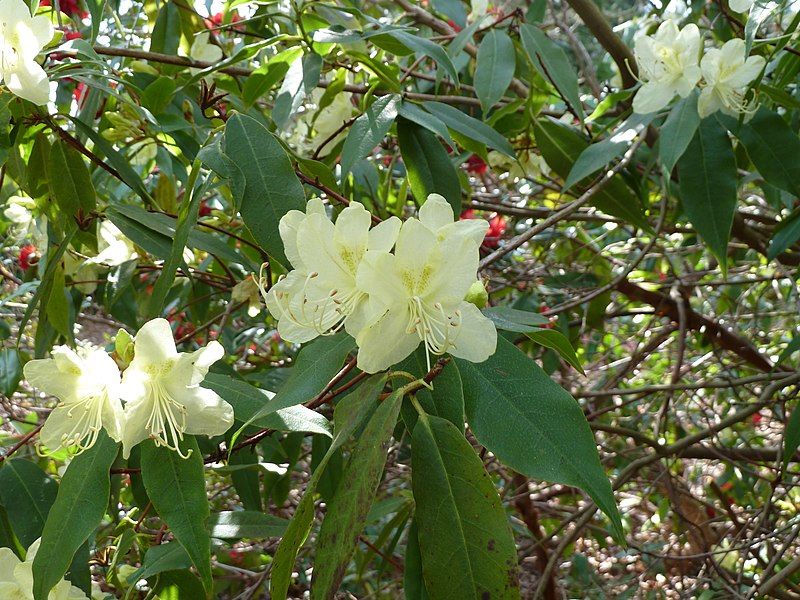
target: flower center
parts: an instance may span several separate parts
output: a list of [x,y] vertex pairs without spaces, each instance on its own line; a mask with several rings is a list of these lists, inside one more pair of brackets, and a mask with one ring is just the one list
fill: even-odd
[[455,342],[462,320],[461,313],[458,309],[451,315],[447,315],[439,302],[432,305],[426,303],[418,296],[413,296],[408,300],[409,312],[409,319],[406,332],[412,334],[416,333],[425,344],[427,367],[429,372],[431,368],[430,354],[442,355],[455,346]]
[[97,395],[89,395],[63,406],[67,409],[66,418],[72,422],[72,428],[61,436],[61,444],[65,447],[74,445],[78,447],[77,455],[90,448],[97,442],[102,425],[102,410],[107,398],[105,392]]
[[145,426],[156,446],[162,446],[175,451],[183,458],[188,458],[193,451],[189,450],[188,454],[183,454],[179,445],[183,439],[186,426],[186,407],[172,397],[161,381],[159,377],[154,377],[147,385],[151,403],[151,411]]

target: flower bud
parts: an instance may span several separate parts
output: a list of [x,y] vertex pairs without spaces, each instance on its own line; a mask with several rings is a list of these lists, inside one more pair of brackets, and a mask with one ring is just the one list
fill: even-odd
[[488,293],[482,281],[476,280],[471,286],[468,291],[465,300],[480,309],[488,305]]

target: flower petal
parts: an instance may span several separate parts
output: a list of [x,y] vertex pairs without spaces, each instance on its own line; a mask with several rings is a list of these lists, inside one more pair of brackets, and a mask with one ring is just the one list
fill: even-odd
[[10,91],[17,96],[40,106],[48,103],[50,98],[50,84],[47,75],[40,65],[31,59],[30,61],[21,61],[14,70],[5,73],[5,82]]
[[497,341],[497,332],[493,323],[474,305],[468,302],[463,302],[459,308],[461,315],[461,323],[453,346],[448,352],[454,356],[474,362],[483,362],[495,353]]
[[675,91],[672,85],[657,80],[644,83],[633,98],[633,108],[635,113],[642,114],[647,114],[655,112],[665,107],[671,101],[675,94]]
[[234,412],[232,406],[211,390],[197,386],[191,388],[187,388],[182,391],[179,400],[187,407],[186,420],[186,433],[213,436],[224,434],[234,422]]
[[357,358],[357,366],[362,370],[368,373],[377,373],[403,360],[417,348],[421,340],[416,333],[408,334],[407,330],[409,315],[407,305],[397,305],[389,310],[376,322],[361,331],[356,341],[359,348]]
[[171,329],[168,320],[161,318],[157,318],[145,323],[135,335],[134,358],[131,364],[144,365],[161,365],[169,360],[176,358],[178,354]]
[[429,194],[419,211],[419,220],[427,227],[436,233],[441,227],[454,223],[454,216],[453,209],[444,197],[439,194]]
[[25,364],[23,371],[25,377],[32,386],[41,390],[66,402],[73,398],[78,387],[78,381],[80,377],[80,372],[66,372],[59,370],[55,359],[34,359]]
[[170,382],[183,386],[191,386],[200,384],[207,374],[210,367],[224,356],[225,352],[223,347],[217,340],[210,341],[208,345],[190,353],[180,353],[176,362],[168,377]]
[[15,567],[22,562],[14,553],[12,550],[6,547],[0,547],[0,581],[5,582],[9,582],[14,580],[13,572]]
[[744,88],[757,77],[766,64],[765,58],[760,56],[750,56],[727,80],[728,85],[734,88]]
[[714,93],[714,88],[710,87],[706,87],[701,92],[698,101],[698,113],[701,119],[705,118],[717,111],[721,108],[722,104],[719,99],[718,95]]
[[[124,417],[121,440],[123,445],[123,458],[129,458],[131,450],[136,445],[150,437],[150,432],[146,427],[153,408],[153,402],[145,393],[134,398],[129,396],[130,398],[124,408]],[[140,389],[143,391],[147,388],[141,387]]]
[[394,216],[376,225],[369,231],[368,238],[368,250],[382,252],[390,252],[397,240],[402,223],[398,217]]

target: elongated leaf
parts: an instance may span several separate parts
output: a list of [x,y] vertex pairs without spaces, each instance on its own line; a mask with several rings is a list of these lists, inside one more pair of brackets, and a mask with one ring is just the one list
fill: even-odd
[[697,110],[698,93],[692,93],[691,95],[678,101],[673,108],[661,129],[659,140],[659,158],[666,172],[671,173],[673,169],[693,138],[701,120]]
[[330,446],[316,468],[275,553],[271,574],[270,593],[273,600],[285,600],[291,579],[291,575],[298,551],[307,538],[313,521],[314,511],[314,497],[318,483],[329,461],[354,432],[374,410],[377,397],[386,382],[386,376],[373,376],[337,404],[334,415],[335,427],[335,434]]
[[18,350],[14,348],[2,348],[0,351],[0,393],[8,398],[17,390],[20,381],[22,377],[22,367]]
[[795,405],[786,427],[784,435],[783,462],[786,468],[800,445],[800,405]]
[[[464,412],[464,400],[461,379],[456,366],[448,364],[434,381],[432,391],[424,388],[415,392],[416,399],[427,413],[444,418],[450,421],[458,428],[463,431],[465,419]],[[397,370],[405,371],[419,378],[424,377],[428,370],[425,351],[424,347],[420,347],[396,367]],[[411,432],[416,421],[417,413],[408,402],[403,408],[403,418]]]
[[483,314],[491,320],[497,328],[517,332],[526,333],[534,330],[537,326],[549,323],[549,319],[539,314],[531,312],[519,310],[504,306],[488,307],[482,310]]
[[316,562],[312,582],[311,598],[331,598],[337,591],[364,525],[378,487],[386,460],[389,441],[397,420],[402,400],[402,393],[396,391],[380,405],[365,426],[353,450],[333,499],[329,503],[317,542]]
[[774,230],[772,239],[767,252],[767,258],[771,260],[778,256],[800,239],[800,211],[792,211],[794,212],[780,222]]
[[179,542],[170,542],[170,543],[152,546],[146,551],[142,566],[137,570],[127,577],[127,582],[132,585],[141,579],[145,579],[165,571],[185,569],[189,568],[193,564],[184,547]]
[[60,210],[70,217],[76,215],[79,209],[86,215],[96,208],[95,190],[90,177],[89,171],[81,155],[64,141],[58,140],[52,146],[49,155],[48,172],[54,175],[50,178],[50,191]]
[[477,439],[509,467],[530,477],[577,486],[586,491],[611,520],[617,535],[622,536],[621,522],[609,482],[602,468],[593,436],[580,406],[566,391],[550,379],[540,367],[504,338],[499,337],[496,353],[482,364],[456,359],[464,386],[467,419]]
[[381,142],[389,130],[397,115],[397,108],[401,98],[396,95],[388,95],[378,99],[354,122],[349,131],[342,150],[341,170],[345,177],[355,164],[369,154],[375,146]]
[[162,6],[158,13],[152,35],[150,47],[152,51],[167,54],[176,54],[180,43],[181,28],[180,25],[180,8],[177,2],[166,2]]
[[457,108],[440,102],[427,101],[422,104],[428,111],[442,121],[451,129],[475,141],[482,143],[503,153],[512,158],[516,158],[513,148],[506,138],[490,126],[464,113]]
[[398,115],[425,128],[439,136],[451,147],[456,147],[446,125],[437,117],[431,114],[418,105],[405,100],[398,105]]
[[512,39],[501,29],[491,29],[484,37],[479,46],[477,55],[474,79],[474,84],[484,112],[488,112],[500,99],[509,87],[514,75],[516,58]]
[[116,207],[109,207],[106,211],[109,220],[129,239],[149,253],[154,255],[159,258],[166,259],[170,254],[172,246],[172,242],[170,238],[150,228],[122,213],[116,210]]
[[199,573],[206,589],[211,591],[210,538],[205,524],[210,512],[206,495],[202,454],[193,436],[186,436],[181,445],[182,454],[191,453],[185,460],[175,451],[162,447],[157,447],[150,439],[141,444],[141,459],[142,477],[147,493],[155,508],[188,554]]
[[239,169],[232,176],[234,186],[239,192],[240,212],[246,225],[259,245],[275,260],[287,264],[277,226],[282,216],[292,209],[305,210],[305,193],[282,146],[266,128],[253,118],[235,113],[226,123],[224,153],[234,161]]
[[741,124],[732,117],[724,116],[720,119],[733,134],[741,141],[754,165],[767,182],[796,196],[800,196],[800,139],[783,118],[774,111],[762,106],[750,120]]
[[578,84],[578,77],[564,50],[544,34],[539,28],[529,24],[525,24],[520,27],[520,38],[524,48],[536,70],[546,79],[551,82],[581,122],[584,117]]
[[634,114],[620,125],[613,134],[601,141],[588,146],[580,154],[572,167],[564,184],[565,191],[580,181],[594,174],[620,156],[628,149],[635,138],[649,123],[654,115],[642,115]]
[[484,598],[511,599],[520,597],[517,579],[517,559],[513,536],[498,493],[478,456],[459,430],[449,421],[430,415],[421,415],[413,431],[412,448],[412,486],[416,506],[415,519],[422,534],[418,537],[424,578],[427,590],[432,598],[443,599]]
[[26,548],[41,536],[48,513],[57,495],[58,484],[34,463],[23,458],[14,458],[7,461],[0,470],[0,502],[5,508],[15,534],[22,545]]
[[412,51],[418,56],[421,54],[429,57],[436,61],[446,72],[452,79],[457,86],[459,80],[457,70],[453,62],[450,57],[441,46],[428,39],[414,35],[409,32],[395,29],[385,32],[390,36]]
[[412,520],[407,533],[406,552],[404,566],[404,579],[403,583],[405,598],[407,600],[428,600],[428,596],[424,581],[422,569],[422,562],[418,538],[418,528],[416,520]]
[[61,580],[68,569],[77,550],[89,537],[100,523],[107,509],[110,490],[110,478],[109,471],[117,455],[118,444],[101,431],[95,444],[71,461],[62,479],[55,502],[48,514],[42,533],[41,542],[33,563],[33,591],[35,600],[46,600],[51,589]]
[[581,373],[585,375],[581,363],[568,339],[560,332],[553,329],[548,329],[540,328],[526,333],[528,338],[541,345],[556,350],[567,362]]
[[727,266],[727,247],[737,203],[737,174],[735,158],[729,137],[724,128],[713,117],[702,120],[692,141],[678,163],[680,182],[680,191],[684,209],[689,220],[719,261],[724,273]]
[[[566,180],[575,162],[588,145],[587,141],[575,131],[553,120],[547,118],[534,121],[534,136],[545,160],[555,173]],[[602,211],[645,229],[651,229],[643,214],[641,203],[621,177],[617,174],[605,187],[595,194],[591,203]],[[589,186],[589,180],[577,183],[578,190],[583,191]]]
[[437,193],[443,196],[453,208],[455,214],[461,214],[461,187],[457,172],[446,151],[435,135],[426,129],[404,119],[400,119],[397,126],[398,142],[412,192],[417,202],[423,204],[430,193]]
[[287,527],[288,521],[279,517],[255,511],[225,511],[218,513],[213,513],[208,520],[208,526],[211,537],[222,539],[238,539],[242,538],[261,539],[282,536]]

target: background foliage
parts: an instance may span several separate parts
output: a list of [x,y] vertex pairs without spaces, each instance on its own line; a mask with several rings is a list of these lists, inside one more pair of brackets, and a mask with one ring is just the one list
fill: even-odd
[[[90,1],[39,7],[61,30],[44,63],[57,88],[54,104],[37,108],[6,93],[0,95],[1,194],[7,210],[25,196],[27,213],[6,210],[3,219],[0,381],[3,453],[0,457],[0,544],[20,553],[42,535],[34,571],[37,598],[63,576],[100,597],[223,598],[331,596],[340,588],[355,597],[459,598],[468,597],[800,597],[797,369],[800,161],[797,28],[800,17],[793,3],[759,2],[743,14],[721,2],[657,3],[577,0],[484,5],[453,0],[364,2],[230,2],[223,6],[170,2]],[[298,348],[282,341],[261,303],[256,282],[265,261],[268,281],[286,271],[277,220],[319,194],[336,210],[349,201],[361,201],[377,218],[406,217],[433,192],[442,194],[462,218],[490,219],[480,267],[491,299],[487,313],[502,332],[496,356],[481,364],[445,359],[428,371],[419,352],[396,368],[433,381],[433,388],[356,370],[353,340],[342,333]],[[203,382],[234,406],[237,422],[225,437],[186,439],[190,460],[145,442],[124,462],[106,437],[79,457],[35,454],[35,435],[54,403],[22,382],[22,364],[59,343],[89,343],[114,349],[114,336],[158,315],[167,316],[184,351],[219,339],[228,355]],[[652,116],[631,114],[630,101],[637,80],[632,41],[668,18],[698,25],[709,46],[739,37],[768,64],[750,91],[759,107],[747,121],[718,113],[700,121],[695,93]],[[108,246],[99,228],[104,221],[116,226],[131,245],[121,260],[90,261]],[[211,51],[196,41],[211,30]]]

